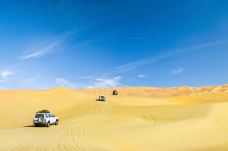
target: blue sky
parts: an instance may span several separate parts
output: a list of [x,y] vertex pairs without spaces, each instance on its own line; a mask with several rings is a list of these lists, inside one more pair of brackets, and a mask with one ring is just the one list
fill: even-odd
[[0,2],[0,89],[44,89],[61,86],[72,88],[103,87],[128,86],[140,86],[173,87],[186,85],[195,87],[207,85],[220,85],[228,83],[228,60],[228,1],[224,0],[175,0],[171,1],[135,0],[49,0],[41,1],[17,0],[8,2]]

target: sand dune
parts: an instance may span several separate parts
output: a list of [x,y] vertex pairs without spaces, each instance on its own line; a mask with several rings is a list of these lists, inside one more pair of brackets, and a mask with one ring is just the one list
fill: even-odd
[[[94,89],[72,90],[63,88],[59,88],[48,90],[0,90],[0,151],[93,151],[176,151],[224,151],[228,150],[228,85],[222,86],[210,86],[199,88],[182,87],[174,88],[152,88],[146,87],[122,88],[118,88],[120,95],[116,96],[111,96],[112,88]],[[48,109],[60,117],[60,125],[48,128],[42,127],[36,128],[31,125],[34,113],[41,109]],[[97,95],[107,95],[107,102],[102,102],[96,101]]]

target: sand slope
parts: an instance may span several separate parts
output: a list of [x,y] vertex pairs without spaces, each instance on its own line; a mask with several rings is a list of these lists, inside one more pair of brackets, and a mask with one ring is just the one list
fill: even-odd
[[[228,150],[228,85],[222,86],[211,86],[200,88],[181,87],[177,88],[118,88],[120,96],[111,96],[111,89],[95,89],[73,90],[61,88],[48,90],[30,91],[23,91],[13,90],[0,92],[0,151],[7,151],[87,151],[158,151],[224,151]],[[60,117],[60,125],[47,128],[44,127],[36,128],[31,125],[34,113],[41,109],[48,109]],[[107,96],[107,102],[96,102],[97,96],[103,94]]]

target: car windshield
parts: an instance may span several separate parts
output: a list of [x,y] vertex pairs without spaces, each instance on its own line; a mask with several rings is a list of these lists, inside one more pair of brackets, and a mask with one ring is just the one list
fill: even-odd
[[44,115],[42,114],[36,114],[35,118],[44,118]]

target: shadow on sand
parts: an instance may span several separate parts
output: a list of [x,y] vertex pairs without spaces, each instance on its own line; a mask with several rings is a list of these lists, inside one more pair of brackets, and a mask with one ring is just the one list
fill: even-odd
[[101,102],[105,102],[105,100],[96,99],[96,101]]
[[46,128],[46,126],[40,125],[37,126],[33,125],[27,125],[22,127],[27,128],[43,128],[41,127]]
[[36,127],[33,125],[25,125],[27,126],[22,126],[25,127]]

